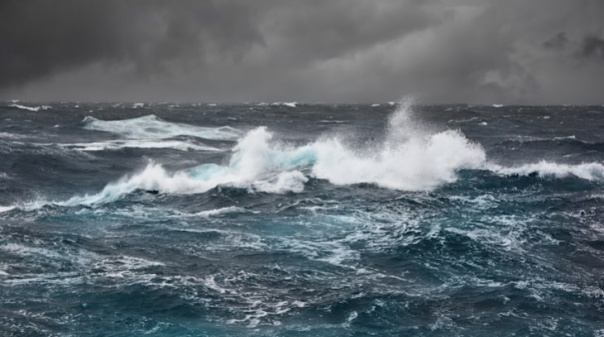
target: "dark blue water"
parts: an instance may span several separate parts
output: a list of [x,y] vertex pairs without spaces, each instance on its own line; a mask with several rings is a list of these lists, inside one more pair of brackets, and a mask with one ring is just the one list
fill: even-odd
[[333,105],[83,104],[4,102],[0,111],[0,336],[604,336],[604,107],[527,107],[371,105]]

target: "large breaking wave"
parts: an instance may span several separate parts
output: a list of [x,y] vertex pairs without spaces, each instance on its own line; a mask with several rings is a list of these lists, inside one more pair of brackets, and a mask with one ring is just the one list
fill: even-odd
[[[274,140],[274,134],[262,126],[250,131],[238,141],[227,165],[205,164],[185,170],[170,172],[157,163],[151,162],[140,172],[109,184],[98,194],[75,197],[67,201],[68,205],[110,202],[136,190],[151,190],[163,193],[185,194],[202,193],[220,185],[227,185],[247,189],[253,192],[281,193],[290,192],[301,192],[310,177],[328,180],[331,184],[344,185],[364,183],[374,184],[381,187],[409,191],[429,190],[456,180],[456,171],[463,169],[477,169],[484,165],[487,156],[481,146],[468,140],[461,132],[449,130],[432,134],[414,118],[409,101],[404,101],[389,119],[385,140],[377,144],[370,144],[363,148],[356,148],[336,136],[321,138],[307,145],[295,147]],[[145,129],[149,123],[157,124],[157,120],[152,118],[143,122]],[[133,133],[148,132],[128,130]]]

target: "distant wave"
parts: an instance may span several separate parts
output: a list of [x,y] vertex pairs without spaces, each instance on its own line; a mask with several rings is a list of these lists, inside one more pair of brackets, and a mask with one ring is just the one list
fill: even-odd
[[117,140],[113,141],[104,141],[85,143],[72,143],[58,144],[59,146],[70,149],[74,149],[84,151],[98,151],[119,150],[127,148],[152,149],[173,149],[183,151],[189,151],[193,150],[198,151],[221,151],[223,150],[213,147],[204,145],[194,144],[189,142],[176,140],[163,140],[159,141],[149,140]]
[[36,112],[40,110],[40,109],[45,110],[49,109],[52,107],[47,105],[33,107],[21,105],[19,104],[12,104],[8,106],[11,107],[17,108],[23,110],[31,111]]
[[270,105],[282,106],[286,106],[292,108],[296,108],[298,104],[297,102],[275,102]]
[[242,132],[234,128],[226,126],[214,128],[167,122],[154,115],[148,115],[146,116],[130,119],[106,121],[89,116],[82,121],[85,129],[114,133],[130,139],[164,139],[179,136],[190,136],[208,139],[219,140],[235,140],[241,136]]

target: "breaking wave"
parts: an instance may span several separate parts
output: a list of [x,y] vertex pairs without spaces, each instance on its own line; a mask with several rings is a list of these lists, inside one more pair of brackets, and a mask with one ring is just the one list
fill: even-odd
[[[273,142],[273,134],[264,127],[255,128],[239,140],[227,165],[205,164],[185,170],[169,172],[159,164],[151,162],[140,172],[108,185],[98,194],[75,197],[67,201],[65,205],[105,203],[113,201],[126,194],[139,190],[150,190],[162,193],[181,194],[203,193],[219,185],[227,185],[247,189],[252,192],[282,193],[303,191],[305,183],[311,178],[327,179],[331,184],[342,185],[369,183],[386,188],[410,191],[420,191],[432,189],[444,183],[456,181],[456,171],[463,169],[478,169],[484,164],[486,157],[482,147],[468,140],[460,132],[451,130],[438,133],[431,133],[421,126],[413,117],[409,102],[403,102],[390,119],[385,142],[360,149],[353,148],[337,137],[325,138],[303,146],[293,147]],[[158,120],[151,118],[153,124]],[[135,123],[141,123],[139,118]]]
[[89,116],[82,121],[85,129],[114,133],[130,139],[165,139],[180,136],[190,136],[208,139],[219,140],[235,140],[241,136],[242,132],[232,127],[226,126],[214,128],[167,122],[154,115],[149,115],[141,117],[123,120],[119,120],[105,121]]
[[540,162],[509,167],[505,167],[494,164],[490,164],[486,166],[487,169],[500,175],[507,176],[519,175],[524,176],[537,175],[541,177],[551,177],[556,178],[575,177],[591,181],[604,180],[604,165],[597,163],[585,163],[572,165],[570,164],[563,164],[545,161],[540,161]]

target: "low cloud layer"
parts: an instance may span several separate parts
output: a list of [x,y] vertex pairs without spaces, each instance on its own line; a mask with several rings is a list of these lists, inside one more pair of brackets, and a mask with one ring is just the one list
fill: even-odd
[[416,95],[422,102],[434,103],[604,104],[604,3],[600,0],[311,0],[307,1],[271,0],[160,1],[156,0],[7,0],[0,3],[0,99],[104,101],[229,101],[377,102],[394,100],[403,95]]

